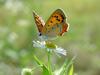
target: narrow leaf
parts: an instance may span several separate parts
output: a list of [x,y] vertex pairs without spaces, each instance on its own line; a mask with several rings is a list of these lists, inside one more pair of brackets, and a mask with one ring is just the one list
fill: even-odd
[[66,75],[67,72],[67,75],[68,75],[68,72],[70,67],[73,63],[73,60],[76,58],[74,57],[70,60],[66,59],[66,60],[61,68],[62,68],[62,70],[60,74],[61,75]]
[[69,71],[68,75],[73,75],[73,64],[72,64],[69,70]]
[[43,65],[42,70],[43,68],[43,74],[41,75],[50,75],[50,73],[48,69],[48,68]]
[[50,73],[48,69],[38,58],[34,55],[33,58],[34,56],[34,60],[35,60],[37,64],[41,66],[43,73],[42,71],[43,75],[50,75]]
[[42,62],[34,55],[33,57],[35,61],[38,65],[43,66]]

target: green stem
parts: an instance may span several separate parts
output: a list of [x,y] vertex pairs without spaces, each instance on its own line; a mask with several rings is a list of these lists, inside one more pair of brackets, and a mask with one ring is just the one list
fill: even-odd
[[52,70],[51,65],[50,56],[50,54],[51,56],[50,51],[48,51],[48,68],[50,72],[50,75],[52,75]]
[[35,72],[33,71],[40,67],[42,66],[40,65],[34,68],[32,68],[32,72]]

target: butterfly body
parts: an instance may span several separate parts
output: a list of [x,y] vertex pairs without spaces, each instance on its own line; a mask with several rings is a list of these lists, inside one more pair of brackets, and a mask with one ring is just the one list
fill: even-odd
[[61,9],[57,9],[57,10],[53,12],[53,13],[47,21],[45,24],[44,21],[40,18],[42,17],[40,17],[35,13],[33,12],[34,17],[36,25],[37,25],[38,30],[40,34],[39,34],[44,40],[48,39],[46,40],[54,38],[58,36],[61,36],[65,33],[63,32],[67,32],[69,27],[68,23],[67,23],[65,14],[64,13]]

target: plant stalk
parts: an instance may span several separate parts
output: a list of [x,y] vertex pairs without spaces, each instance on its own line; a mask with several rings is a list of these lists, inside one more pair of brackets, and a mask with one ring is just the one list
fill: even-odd
[[54,75],[52,73],[51,63],[50,56],[51,58],[50,54],[51,56],[50,51],[49,49],[48,54],[48,68],[50,72],[50,75]]

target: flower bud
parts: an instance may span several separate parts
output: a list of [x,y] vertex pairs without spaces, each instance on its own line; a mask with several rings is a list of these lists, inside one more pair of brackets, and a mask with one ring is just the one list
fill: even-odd
[[32,69],[27,68],[23,68],[25,69],[22,69],[21,75],[32,75]]

